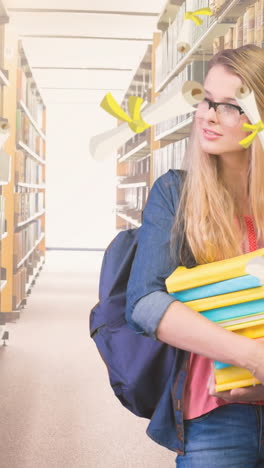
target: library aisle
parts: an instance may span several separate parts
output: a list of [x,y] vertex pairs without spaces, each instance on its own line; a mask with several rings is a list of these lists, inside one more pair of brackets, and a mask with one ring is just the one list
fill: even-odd
[[103,252],[82,252],[48,251],[46,255],[46,263],[34,287],[34,291],[16,323],[8,323],[10,335],[8,346],[0,348],[1,393],[0,404],[1,423],[0,428],[0,468],[110,468],[175,468],[175,455],[151,441],[144,432],[148,421],[138,418],[123,408],[115,397],[108,383],[106,370],[89,335],[89,310],[96,303],[99,270]]

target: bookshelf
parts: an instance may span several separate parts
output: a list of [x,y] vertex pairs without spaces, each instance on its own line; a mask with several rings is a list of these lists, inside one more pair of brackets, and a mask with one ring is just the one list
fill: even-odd
[[[121,230],[123,229],[139,227],[141,223],[142,212],[149,192],[150,152],[150,128],[143,132],[135,135],[124,145],[118,150],[117,169],[116,208],[116,227]],[[120,106],[128,113],[128,96],[133,95],[141,97],[144,101],[142,110],[146,104],[150,102],[151,97],[152,75],[152,46],[148,45],[146,52],[135,72],[129,87]]]
[[0,188],[0,295],[0,338],[7,322],[17,318],[19,314],[12,307],[13,281],[13,253],[14,201],[14,170],[13,163],[16,147],[16,81],[17,59],[17,35],[8,23],[8,17],[2,2],[0,0],[0,117],[2,122],[6,122],[10,129],[10,135],[2,146],[0,154],[1,177]]
[[19,41],[15,30],[7,23],[1,22],[1,0],[0,2],[0,122],[6,122],[10,128],[10,134],[3,146],[4,156],[0,151],[0,173],[5,175],[4,180],[0,180],[0,339],[7,323],[20,317],[20,311],[26,304],[27,298],[45,262],[45,198],[46,108],[32,73],[21,41]]
[[46,107],[35,80],[24,50],[22,41],[18,41],[18,50],[17,87],[16,128],[16,149],[14,163],[15,168],[14,179],[15,190],[14,195],[14,228],[13,277],[14,285],[13,289],[12,306],[14,310],[18,310],[26,304],[26,299],[42,268],[45,261],[45,171],[46,137],[45,133],[46,125]]
[[[142,85],[145,89],[145,96],[148,102],[154,103],[176,83],[180,85],[188,80],[193,80],[203,83],[206,74],[208,62],[215,53],[226,48],[236,48],[244,44],[252,43],[264,48],[264,0],[185,0],[168,0],[158,20],[157,25],[158,32],[154,32],[152,47],[148,47],[148,69],[151,69],[151,81]],[[136,135],[120,149],[117,167],[117,229],[124,229],[141,225],[140,217],[135,215],[132,207],[144,206],[146,199],[142,202],[142,194],[136,191],[136,185],[132,186],[135,168],[129,162],[147,158],[148,162],[144,176],[147,181],[146,197],[153,182],[170,168],[180,168],[190,133],[193,117],[191,113],[161,123],[148,129],[147,133]],[[213,16],[202,16],[203,24],[198,28],[193,23],[190,39],[190,50],[186,53],[182,53],[177,50],[177,40],[184,21],[184,15],[186,11],[192,11],[205,7],[211,7]],[[122,107],[126,106],[127,96],[134,94],[139,95],[141,74],[136,72],[137,82],[137,88],[131,84],[127,91]]]

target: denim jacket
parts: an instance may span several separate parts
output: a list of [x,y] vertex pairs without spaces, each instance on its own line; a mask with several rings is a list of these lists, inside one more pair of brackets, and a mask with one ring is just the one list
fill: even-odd
[[[140,229],[137,251],[131,270],[127,291],[127,303],[126,316],[129,324],[136,332],[148,335],[156,339],[155,333],[159,323],[169,305],[176,300],[166,292],[165,279],[180,265],[180,261],[173,261],[170,252],[170,237],[179,201],[179,197],[184,171],[171,170],[157,179],[152,188],[144,211],[142,225]],[[184,453],[183,410],[183,396],[189,358],[189,353],[176,348],[175,362],[166,386],[147,429],[147,434],[159,444],[179,453]]]

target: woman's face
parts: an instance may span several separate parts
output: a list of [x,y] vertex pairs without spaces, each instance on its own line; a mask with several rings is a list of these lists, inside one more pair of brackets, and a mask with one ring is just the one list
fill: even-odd
[[[208,153],[222,155],[225,153],[240,152],[242,153],[246,151],[238,142],[250,134],[242,130],[242,123],[249,122],[245,114],[239,115],[239,113],[235,116],[234,123],[228,118],[226,119],[224,114],[220,115],[212,107],[206,106],[202,110],[198,109],[195,116],[196,126],[198,133],[198,137],[203,151]],[[215,65],[209,72],[204,82],[205,97],[214,102],[220,102],[238,105],[235,96],[236,91],[242,84],[241,78],[229,72],[221,65]],[[215,132],[214,136],[207,132]]]

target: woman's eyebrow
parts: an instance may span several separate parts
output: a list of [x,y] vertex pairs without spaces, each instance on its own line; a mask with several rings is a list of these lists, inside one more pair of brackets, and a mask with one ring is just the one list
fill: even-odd
[[[235,98],[225,97],[224,96],[223,100],[228,101],[232,101],[237,102]],[[205,89],[203,90],[210,95],[211,96],[212,96],[211,92]]]

